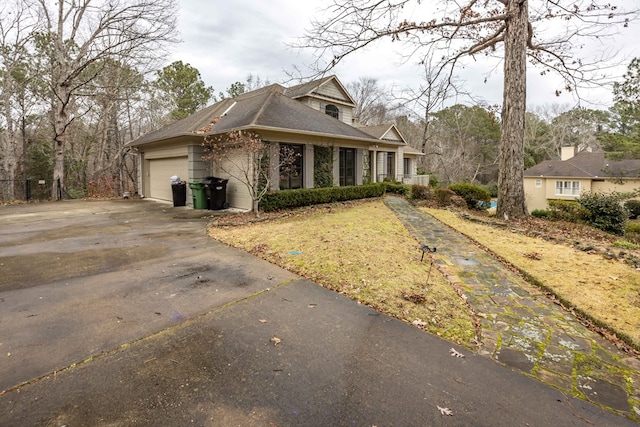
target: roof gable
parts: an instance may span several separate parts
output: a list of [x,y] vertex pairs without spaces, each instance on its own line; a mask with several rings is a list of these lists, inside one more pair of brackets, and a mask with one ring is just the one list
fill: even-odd
[[406,141],[400,132],[394,124],[381,124],[383,125],[367,126],[362,126],[358,128],[363,131],[381,140],[385,141],[398,143],[402,144],[406,144]]
[[355,106],[356,104],[354,100],[335,75],[294,86],[285,90],[285,94],[293,99],[297,99],[309,97],[338,102],[346,105]]

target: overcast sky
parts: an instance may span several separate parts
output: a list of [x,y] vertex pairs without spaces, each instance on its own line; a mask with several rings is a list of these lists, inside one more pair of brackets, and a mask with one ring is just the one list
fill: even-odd
[[[320,16],[317,12],[331,2],[318,0],[179,0],[180,10],[178,26],[182,42],[172,48],[168,62],[181,60],[198,69],[206,85],[214,87],[216,93],[223,92],[235,81],[244,82],[249,73],[274,83],[287,83],[287,71],[296,67],[305,71],[313,60],[312,53],[293,49],[286,45],[303,36],[305,29],[310,28],[312,18]],[[348,58],[332,71],[345,85],[362,77],[371,77],[377,79],[380,85],[398,90],[410,86],[416,87],[420,84],[421,68],[411,61],[401,65],[399,55],[393,50],[399,48],[398,44],[385,43]],[[502,104],[502,80],[501,65],[488,74],[495,64],[487,64],[482,57],[477,62],[469,61],[469,66],[458,71],[465,82],[466,89],[489,104]],[[554,93],[560,81],[553,77],[539,75],[539,71],[530,70],[528,74],[528,86],[527,103],[530,107],[557,103],[574,106],[577,101],[568,94],[557,98]],[[622,48],[620,56],[626,58],[625,66],[619,68],[616,74],[621,75],[625,72],[628,61],[635,56],[640,56],[639,38],[640,34],[640,23],[635,23],[614,41],[610,41],[611,49]],[[586,100],[596,104],[584,104],[590,108],[607,108],[611,103],[610,90],[603,89],[581,94]]]

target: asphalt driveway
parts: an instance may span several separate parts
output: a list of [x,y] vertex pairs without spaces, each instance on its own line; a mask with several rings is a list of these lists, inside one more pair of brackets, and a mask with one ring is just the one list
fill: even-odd
[[0,390],[5,390],[153,333],[215,308],[293,279],[294,275],[206,237],[206,211],[173,207],[169,204],[144,200],[122,200],[118,201],[70,201],[0,207],[0,356]]
[[247,254],[217,243],[205,235],[206,213],[150,201],[126,200],[122,201],[77,201],[0,207],[0,425],[92,426],[97,425],[303,426],[530,425],[635,425],[631,420],[565,394],[459,347],[462,357],[452,357],[452,344],[363,306]]

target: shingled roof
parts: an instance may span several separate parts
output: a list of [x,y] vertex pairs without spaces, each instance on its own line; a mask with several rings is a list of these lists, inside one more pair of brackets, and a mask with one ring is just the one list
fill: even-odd
[[[372,144],[379,140],[360,130],[291,98],[288,90],[279,84],[274,84],[263,88],[249,92],[232,99],[226,99],[203,109],[192,115],[144,135],[130,142],[130,146],[138,146],[149,143],[172,139],[177,137],[210,134],[220,134],[235,130],[270,130],[293,133],[361,140]],[[211,126],[212,120],[222,116],[215,125]],[[291,92],[301,94],[302,89]]]
[[524,171],[524,177],[556,177],[579,178],[636,178],[640,177],[640,159],[630,159],[614,160],[606,159],[605,152],[582,152],[569,159],[564,161],[558,160],[544,161]]

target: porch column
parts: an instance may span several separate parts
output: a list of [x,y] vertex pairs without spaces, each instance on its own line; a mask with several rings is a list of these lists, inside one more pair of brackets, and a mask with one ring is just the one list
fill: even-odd
[[[200,182],[204,178],[211,174],[211,162],[202,160],[202,157],[204,153],[203,145],[200,144],[196,145],[188,145],[188,173],[187,182]],[[187,206],[193,206],[193,199],[190,187],[187,185]]]
[[364,171],[363,162],[363,149],[356,149],[355,170],[355,185],[362,185],[363,183],[363,169]]
[[314,150],[313,145],[309,144],[304,144],[303,163],[303,188],[314,188]]
[[398,147],[397,151],[396,166],[395,171],[396,169],[396,175],[395,180],[401,182],[403,182],[404,176],[404,148],[402,147]]
[[377,169],[376,158],[377,152],[370,149],[369,153],[370,159],[369,158],[369,163],[371,178],[371,183],[376,183],[377,181]]
[[269,146],[269,166],[270,186],[269,191],[275,191],[279,189],[280,173],[279,167],[280,151],[280,143],[270,143]]
[[379,182],[383,181],[383,177],[382,179],[380,179],[380,175],[384,176],[386,172],[385,164],[386,158],[386,152],[377,152],[377,171],[376,182],[381,181]]
[[340,180],[340,148],[338,147],[333,147],[334,151],[333,164],[333,181],[335,184],[339,186]]

